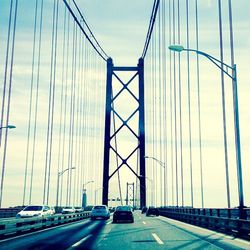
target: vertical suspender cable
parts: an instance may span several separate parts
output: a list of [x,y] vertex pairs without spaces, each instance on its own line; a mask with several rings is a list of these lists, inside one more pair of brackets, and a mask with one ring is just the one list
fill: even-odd
[[[234,47],[233,32],[233,28],[232,11],[232,4],[231,0],[228,0],[229,12],[229,19],[230,35],[230,50],[231,54],[230,52],[231,58],[231,65],[232,65],[236,64],[234,62]],[[230,192],[229,194],[229,198],[228,207],[231,207],[230,200]],[[229,191],[230,186],[229,184],[228,189]],[[228,177],[227,177],[228,179],[230,178]]]
[[74,167],[76,167],[75,171],[72,171],[72,182],[71,186],[72,198],[70,204],[76,205],[75,204],[75,199],[74,201],[75,196],[76,182],[76,174],[79,169],[79,168],[75,163],[76,159],[77,147],[77,122],[77,112],[76,114],[77,98],[76,94],[77,92],[77,81],[76,77],[77,65],[77,57],[78,49],[77,51],[78,45],[78,30],[76,26],[75,28],[75,32],[76,36],[75,41],[74,62],[73,79],[74,85],[73,104],[73,113],[72,140],[72,145],[73,151],[72,149],[71,165],[69,166]]
[[77,56],[78,54],[78,58],[77,81],[77,96],[76,115],[77,116],[76,123],[76,138],[75,143],[76,141],[75,160],[75,166],[77,166],[77,168],[75,172],[75,176],[76,182],[75,180],[74,199],[74,205],[78,204],[78,192],[80,188],[80,173],[81,169],[79,164],[79,160],[80,136],[79,137],[80,131],[80,123],[79,125],[80,119],[79,120],[80,112],[80,83],[81,63],[81,42],[82,40],[80,36],[79,35],[78,47],[78,51]]
[[234,46],[233,31],[233,26],[232,11],[232,1],[230,0],[228,0],[229,10],[229,19],[230,35],[230,42],[231,58],[231,65],[234,65]]
[[[153,97],[152,95],[153,103],[153,141],[153,155],[157,154],[156,153],[155,145],[156,139],[156,127],[155,129],[156,125],[156,96],[155,98],[156,93],[155,78],[156,80],[155,73],[155,46],[156,48],[155,41],[155,36],[153,36],[152,43],[152,74],[153,78],[152,80],[153,92],[152,90]],[[154,186],[155,194],[155,206],[157,206],[157,179],[155,166],[155,162],[152,163],[153,171]]]
[[[199,157],[200,163],[200,176],[201,194],[201,204],[203,209],[204,207],[204,200],[203,181],[203,171],[202,152],[202,143],[201,124],[201,113],[200,94],[200,69],[199,56],[197,52],[196,62],[197,61],[196,67],[197,75],[197,91],[198,109],[198,114],[199,132],[199,153],[200,159]],[[199,50],[199,25],[198,6],[198,0],[195,0],[195,7],[196,33],[196,50]]]
[[[62,171],[64,168],[64,158],[68,157],[65,151],[66,143],[66,135],[67,111],[68,97],[67,99],[68,93],[68,84],[69,64],[69,55],[70,35],[70,25],[69,20],[70,14],[69,12],[67,16],[66,14],[67,25],[67,29],[66,27],[67,33],[67,39],[66,37],[67,42],[66,51],[66,61],[65,80],[65,91],[64,106],[64,110],[63,133],[63,140],[62,159]],[[63,192],[63,178],[64,176],[62,174],[61,180],[61,184],[60,191],[61,195],[60,200],[60,205],[62,204]],[[69,176],[67,172],[66,187],[66,194],[65,201],[67,205],[68,197],[68,186]],[[65,8],[65,13],[66,11],[66,6]],[[67,161],[66,158],[65,161]]]
[[[188,90],[188,104],[189,130],[189,149],[190,167],[190,180],[191,198],[191,205],[193,208],[193,175],[192,156],[192,131],[191,126],[192,128],[191,119],[191,103],[190,76],[190,54],[188,50],[187,53],[187,72]],[[186,28],[187,42],[186,47],[187,45],[187,49],[189,49],[189,42],[190,44],[189,37],[189,0],[186,0]]]
[[[182,84],[181,77],[181,56],[179,52],[178,55],[178,68],[179,90],[179,116],[180,128],[179,126],[180,132],[179,130],[180,136],[180,166],[181,174],[180,172],[181,178],[181,205],[184,206],[184,185],[183,166],[183,151],[182,124],[182,87],[181,82]],[[180,0],[178,0],[178,7],[177,5],[178,11],[177,9],[178,15],[178,44],[181,44],[181,40],[180,23]]]
[[[158,44],[158,72],[159,84],[158,88],[159,100],[159,127],[160,125],[159,132],[160,151],[159,154],[161,160],[162,158],[162,137],[163,139],[162,132],[162,96],[161,98],[162,92],[162,72],[161,49],[161,28],[162,22],[161,17],[162,19],[161,10],[161,4],[159,7],[159,11],[158,13],[159,17],[158,38],[159,39]],[[160,204],[162,207],[163,203],[163,198],[162,200],[163,194],[162,175],[162,167],[161,165],[159,173],[160,197]]]
[[81,39],[80,37],[81,43],[80,63],[80,77],[79,81],[80,87],[79,114],[79,120],[80,118],[79,125],[79,147],[78,156],[79,154],[78,161],[78,167],[80,168],[79,179],[80,177],[79,190],[79,203],[81,204],[82,195],[83,189],[82,191],[83,180],[83,176],[84,172],[83,167],[83,152],[82,154],[83,146],[83,142],[82,144],[83,138],[83,120],[82,118],[84,114],[83,111],[83,89],[84,65],[84,37],[82,37]]
[[[225,86],[224,73],[222,69],[221,71],[221,81],[222,101],[223,117],[223,121],[224,149],[225,164],[226,180],[227,202],[228,208],[230,207],[230,195],[229,178],[228,159],[228,154],[227,137],[227,133],[226,116],[225,97]],[[219,23],[219,30],[220,50],[220,54],[221,68],[223,69],[224,54],[223,51],[223,33],[222,28],[223,30],[222,23],[222,17],[221,0],[218,0]]]
[[[10,47],[11,31],[12,16],[13,6],[13,0],[11,0],[10,4],[10,8],[8,24],[8,28],[7,43],[6,53],[5,64],[4,80],[3,89],[2,106],[1,114],[0,127],[4,126],[3,125],[4,120],[5,102],[6,89],[7,83],[8,68],[9,54]],[[0,147],[2,143],[2,129],[0,129]]]
[[32,56],[31,75],[30,91],[29,102],[28,124],[27,140],[26,155],[25,163],[24,180],[23,199],[23,205],[25,204],[26,192],[27,179],[28,165],[29,157],[30,143],[31,123],[32,110],[33,102],[33,95],[34,75],[35,60],[36,42],[37,25],[38,11],[38,0],[36,0],[35,7],[34,27],[33,34],[33,41]]
[[40,75],[40,71],[41,53],[41,49],[42,35],[43,15],[43,3],[44,1],[42,0],[41,2],[40,17],[39,36],[38,46],[38,50],[37,69],[36,90],[35,103],[34,125],[33,137],[32,154],[31,166],[30,179],[30,185],[29,200],[29,204],[31,204],[32,194],[33,183],[34,167],[35,154],[36,146],[36,139],[37,123],[38,105],[39,93]]
[[[64,79],[65,73],[65,60],[66,36],[66,8],[65,6],[64,12],[64,16],[63,33],[63,37],[62,56],[62,67],[61,82],[60,101],[60,115],[59,122],[60,120],[59,128],[59,132],[58,149],[57,168],[57,174],[59,174],[61,166],[61,162],[63,162],[62,142],[62,128],[63,110],[64,93],[65,81],[65,77]],[[56,194],[56,205],[58,206],[59,197],[59,193]],[[58,192],[59,192],[59,186],[57,191]]]
[[[71,81],[70,92],[70,100],[69,107],[70,111],[69,118],[69,132],[68,149],[68,153],[67,151],[68,156],[67,167],[69,168],[73,166],[71,166],[72,146],[72,129],[73,121],[72,123],[73,107],[73,81],[72,77],[73,73],[74,63],[75,37],[75,22],[73,25],[73,32],[72,49],[71,54],[72,52],[71,71],[71,78],[70,83]],[[67,188],[66,193],[67,191],[67,197],[66,204],[69,205],[70,203],[71,183],[72,177],[72,173],[70,169],[68,172],[67,184]]]
[[[166,74],[167,67],[166,60],[167,60],[166,55],[166,2],[167,1],[163,0],[162,7],[162,57],[163,81],[163,108],[163,138],[164,162],[167,163],[168,154],[167,153],[167,109],[166,105],[167,105],[166,99],[167,91],[166,87],[167,83]],[[167,179],[166,181],[167,174],[166,176],[168,166],[165,164],[163,180],[164,197],[164,201],[163,206],[167,206]]]
[[57,29],[58,7],[58,1],[54,0],[53,13],[52,38],[52,42],[51,40],[52,46],[51,52],[50,71],[50,79],[49,84],[50,82],[49,93],[49,105],[47,131],[46,155],[45,169],[44,184],[43,203],[47,203],[48,205],[50,177],[51,159],[52,143],[53,125],[54,101],[55,83],[56,61],[56,51]]
[[54,121],[54,114],[55,98],[56,84],[57,56],[57,50],[58,24],[59,0],[56,1],[55,20],[55,29],[54,46],[54,50],[53,69],[53,80],[52,78],[53,86],[52,103],[51,120],[50,139],[49,161],[48,174],[47,193],[47,205],[49,202],[50,186],[51,168],[51,161],[53,145],[53,139]]
[[[15,44],[16,26],[17,17],[18,5],[18,0],[16,0],[15,8],[14,13],[13,33],[12,40],[11,56],[10,67],[9,86],[9,87],[7,107],[6,121],[6,125],[7,127],[9,122],[10,106],[11,97],[12,85],[12,80],[13,68],[14,60]],[[6,153],[7,147],[8,129],[6,129],[5,134],[4,150],[3,154],[2,171],[1,179],[0,194],[0,208],[2,204],[3,190],[4,179],[5,171],[5,165],[6,157],[7,151]]]
[[[177,92],[176,87],[177,83],[176,78],[176,54],[174,51],[174,59],[173,63],[174,69],[173,75],[175,76],[173,78],[174,90],[174,129],[175,139],[174,137],[175,143],[175,179],[176,197],[176,205],[177,207],[179,203],[178,198],[178,160],[177,143],[178,145],[177,138],[178,140],[177,135]],[[173,42],[175,45],[176,41],[176,35],[175,12],[175,1],[173,1]]]
[[[173,87],[172,66],[172,52],[170,52],[170,93],[169,91],[170,99],[170,113],[171,135],[170,139],[171,137],[171,183],[172,201],[172,205],[174,205],[174,164],[173,160],[174,162],[173,137],[173,101],[172,97]],[[172,42],[173,35],[172,30],[172,18],[171,11],[173,8],[170,1],[169,2],[169,16],[170,34],[170,45]]]
[[[74,22],[73,39],[72,59],[72,60],[71,89],[71,102],[70,121],[70,127],[71,127],[70,131],[69,150],[69,157],[68,166],[69,168],[76,167],[71,164],[73,164],[74,144],[74,133],[75,127],[74,129],[75,123],[75,116],[74,118],[75,112],[75,74],[76,66],[75,68],[76,58],[76,54],[77,48],[76,44],[77,36],[77,28],[75,23]],[[69,204],[71,204],[72,200],[71,201],[72,189],[73,183],[71,183],[75,180],[71,178],[74,178],[72,169],[70,169],[69,172],[70,179],[69,180]]]
[[85,99],[87,90],[86,89],[86,58],[87,54],[86,49],[87,48],[86,45],[87,45],[86,40],[83,40],[83,52],[82,56],[83,60],[82,72],[83,72],[81,80],[82,80],[82,86],[83,88],[81,94],[81,98],[82,102],[81,105],[82,109],[81,128],[82,128],[81,135],[81,160],[82,176],[81,174],[83,184],[85,179],[85,175],[86,169],[84,168],[85,164],[86,156],[85,158],[86,152],[86,145],[85,141],[86,133],[86,110]]

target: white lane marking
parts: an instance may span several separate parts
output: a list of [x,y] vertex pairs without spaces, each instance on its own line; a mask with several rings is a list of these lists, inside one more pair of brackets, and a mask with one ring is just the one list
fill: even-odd
[[158,236],[154,233],[152,233],[152,235],[157,242],[158,244],[163,245],[164,244]]
[[112,223],[112,221],[110,221],[106,223],[108,225]]
[[78,246],[91,237],[92,237],[92,234],[91,234],[89,235],[88,235],[79,241],[75,243],[75,244],[71,246],[73,248]]
[[141,222],[145,225],[146,225],[146,222],[145,221]]

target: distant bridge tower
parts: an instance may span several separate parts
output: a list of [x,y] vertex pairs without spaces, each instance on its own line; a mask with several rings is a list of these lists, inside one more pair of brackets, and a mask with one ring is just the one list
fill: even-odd
[[135,205],[135,196],[134,187],[134,183],[127,183],[126,199],[126,205],[131,205],[133,208]]
[[[145,125],[144,102],[144,62],[142,58],[140,58],[137,67],[115,67],[111,58],[110,57],[107,61],[106,97],[106,108],[105,125],[104,148],[103,178],[103,195],[102,200],[103,204],[108,204],[109,181],[120,168],[124,166],[128,167],[139,180],[140,186],[140,206],[142,207],[146,205],[146,193],[145,170]],[[111,142],[120,132],[123,127],[127,127],[134,136],[137,147],[132,149],[130,154],[123,158],[121,152],[112,146]],[[134,110],[131,111],[131,115],[125,120],[123,120],[114,106],[114,100],[120,97],[121,93],[125,90],[129,92],[138,103],[138,107]],[[111,149],[119,159],[121,163],[116,170],[110,173],[110,155]],[[128,161],[133,154],[139,154],[139,174],[135,172]],[[114,128],[113,134],[111,134],[111,117],[114,113],[123,122],[120,128]],[[130,80],[125,84],[118,75],[118,72],[134,72],[134,74]],[[115,77],[123,86],[121,90],[113,97],[113,85],[112,78]],[[138,128],[131,128],[128,123],[131,118],[139,112],[139,118]],[[137,78],[138,80],[138,90],[128,89],[128,85]],[[124,105],[128,106],[126,102]]]

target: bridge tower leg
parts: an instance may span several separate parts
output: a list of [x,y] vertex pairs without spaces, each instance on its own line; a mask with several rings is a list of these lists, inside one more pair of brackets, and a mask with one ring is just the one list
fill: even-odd
[[108,201],[109,181],[109,172],[110,152],[110,135],[111,117],[112,87],[112,82],[113,66],[113,62],[111,58],[110,57],[107,61],[107,68],[106,89],[106,105],[105,124],[104,145],[104,153],[103,174],[103,189],[102,202],[104,205],[108,205]]
[[[139,179],[140,183],[140,206],[142,207],[146,205],[146,185],[145,181],[146,177],[145,164],[145,125],[144,102],[144,64],[143,59],[139,59],[138,65],[135,67],[114,67],[113,62],[110,57],[107,61],[106,95],[105,133],[104,138],[104,150],[103,173],[103,189],[102,202],[104,205],[108,205],[109,181],[116,172],[123,166],[128,167],[135,176]],[[130,154],[123,158],[121,153],[117,151],[119,150],[112,147],[112,152],[114,152],[119,159],[120,159],[121,163],[113,173],[110,173],[110,159],[111,141],[119,132],[123,127],[127,127],[132,133],[135,138],[137,147],[132,150]],[[132,112],[128,118],[124,119],[118,113],[112,105],[115,99],[124,91],[128,91],[128,85],[138,76],[138,97],[131,89],[129,92],[138,103],[138,108]],[[130,165],[128,159],[133,155],[139,150],[139,162],[140,166],[139,168],[140,172],[136,173]],[[114,112],[122,122],[122,126],[111,134],[111,112]],[[120,92],[113,98],[112,81],[113,76],[122,84],[122,88]],[[126,83],[121,80],[115,72],[135,72],[132,78]],[[128,121],[137,113],[139,113],[139,129],[130,127]]]
[[140,160],[140,206],[141,208],[146,205],[146,183],[145,178],[146,180],[145,161],[145,113],[144,106],[145,108],[144,95],[144,61],[141,57],[139,60],[138,66],[139,82],[139,145],[140,151],[139,153],[140,157],[139,162]]

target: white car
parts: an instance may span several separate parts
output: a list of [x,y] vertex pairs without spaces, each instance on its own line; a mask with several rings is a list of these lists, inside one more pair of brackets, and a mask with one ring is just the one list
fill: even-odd
[[26,207],[23,210],[18,213],[17,212],[16,218],[28,218],[38,216],[48,216],[53,215],[53,211],[49,206],[45,205],[30,205]]
[[97,205],[92,208],[91,214],[90,216],[91,220],[95,220],[97,218],[109,219],[110,217],[110,213],[108,207],[105,205]]
[[62,209],[62,214],[64,214],[75,213],[76,211],[75,212],[75,207],[71,206],[67,206]]
[[83,207],[75,207],[75,212],[78,213],[82,213],[84,211]]

